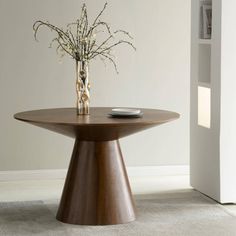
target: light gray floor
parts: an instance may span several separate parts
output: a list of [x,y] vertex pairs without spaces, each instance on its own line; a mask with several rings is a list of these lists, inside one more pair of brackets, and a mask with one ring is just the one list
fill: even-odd
[[229,212],[214,201],[194,190],[189,189],[187,190],[178,190],[152,194],[142,195],[138,200],[136,196],[137,216],[136,221],[127,224],[104,226],[83,226],[64,224],[56,220],[55,216],[58,206],[58,200],[54,199],[41,201],[34,201],[0,202],[0,236],[28,236],[32,235],[43,236],[125,236],[152,236],[156,235],[161,236],[236,236],[236,217]]
[[58,205],[58,199],[60,198],[64,182],[62,179],[54,180],[45,180],[0,182],[0,236],[14,236],[41,235],[43,236],[78,235],[88,236],[93,235],[109,236],[122,235],[135,235],[146,236],[150,235],[197,236],[225,236],[236,236],[236,205],[230,205],[223,206],[192,189],[188,182],[189,176],[152,176],[154,177],[131,178],[130,181],[132,190],[135,196],[138,212],[137,221],[129,224],[113,226],[86,227],[63,224],[55,220],[55,216]]
[[[64,179],[58,179],[54,180],[35,180],[0,182],[0,202],[23,201],[48,200],[60,198],[64,182]],[[159,197],[159,195],[181,191],[190,190],[192,189],[189,184],[189,176],[179,176],[159,176],[135,178],[130,178],[131,187],[136,199],[149,198],[157,197],[157,192]],[[232,214],[236,215],[236,205],[223,205],[222,207],[226,209]]]

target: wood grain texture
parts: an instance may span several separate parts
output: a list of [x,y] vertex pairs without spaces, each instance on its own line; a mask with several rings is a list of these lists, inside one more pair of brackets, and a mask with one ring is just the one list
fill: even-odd
[[57,216],[57,219],[65,223],[84,225],[105,225],[126,223],[135,220],[135,215],[134,204],[126,171],[118,141],[98,142],[89,142],[76,140],[75,143],[70,165],[63,192]]
[[179,118],[179,114],[173,112],[160,110],[139,108],[144,113],[142,118],[110,118],[108,115],[112,108],[90,108],[90,115],[78,116],[75,108],[59,108],[55,109],[47,109],[23,112],[15,114],[15,118],[22,121],[28,122],[34,125],[71,137],[76,138],[82,141],[104,141],[115,140],[132,134]]

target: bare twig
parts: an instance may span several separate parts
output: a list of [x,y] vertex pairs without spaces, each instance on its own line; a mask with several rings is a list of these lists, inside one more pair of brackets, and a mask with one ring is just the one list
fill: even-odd
[[96,48],[96,50],[95,50],[91,53],[91,57],[92,56],[100,50],[98,49],[101,49],[103,45],[105,45],[112,37],[113,39],[113,35],[110,35],[109,37]]
[[106,8],[108,3],[106,2],[104,5],[103,9],[101,11],[97,16],[94,21],[92,25],[95,25],[97,21],[103,13],[104,12]]
[[128,41],[122,40],[119,41],[108,47],[102,50],[103,51],[98,51],[95,53],[94,54],[91,58],[91,59],[98,55],[110,50],[111,49],[119,45],[124,43],[130,45],[135,51],[136,49],[132,43]]
[[113,34],[122,33],[126,35],[131,39],[133,39],[133,38],[129,33],[129,32],[122,30],[118,30],[114,32],[115,33]]
[[109,60],[113,65],[117,74],[119,74],[119,72],[117,68],[117,66],[114,60],[110,57],[104,54],[99,54]]
[[[65,52],[77,61],[88,61],[97,57],[97,56],[103,60],[107,60],[112,63],[117,73],[118,73],[117,66],[115,62],[114,57],[111,53],[111,50],[115,47],[121,44],[126,44],[130,46],[136,50],[132,42],[122,39],[122,35],[127,36],[131,39],[133,39],[130,34],[126,31],[122,30],[117,30],[112,32],[109,24],[104,21],[101,21],[100,18],[107,7],[107,3],[105,3],[102,10],[99,13],[91,25],[89,25],[88,18],[87,9],[85,4],[83,4],[80,18],[74,22],[67,24],[66,30],[64,30],[47,22],[39,20],[33,24],[34,36],[35,40],[38,41],[37,36],[39,29],[43,26],[56,33],[57,37],[53,38],[50,44],[50,48],[54,43],[58,44],[56,48],[57,53],[61,52]],[[105,36],[105,40],[98,42],[96,34],[102,32]],[[118,33],[121,39],[119,41],[115,40]],[[62,57],[65,54],[61,54]]]

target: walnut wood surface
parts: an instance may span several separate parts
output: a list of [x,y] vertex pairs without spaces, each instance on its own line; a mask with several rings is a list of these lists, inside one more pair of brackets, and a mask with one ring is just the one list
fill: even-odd
[[133,200],[125,167],[118,141],[92,142],[76,140],[63,192],[57,216],[57,219],[65,223],[84,225],[104,225],[122,223],[126,223],[135,220],[135,213]]
[[85,225],[102,225],[126,223],[135,220],[135,210],[131,192],[119,144],[118,139],[132,134],[173,120],[178,118],[179,114],[168,111],[149,109],[141,109],[143,113],[143,117],[139,118],[110,118],[108,115],[112,108],[90,108],[90,115],[78,116],[75,108],[56,108],[23,112],[13,115],[17,119],[76,139],[75,144],[61,200],[57,215],[57,219],[66,223]]
[[144,114],[142,118],[110,118],[108,115],[112,108],[90,108],[91,115],[77,116],[75,108],[59,108],[55,109],[47,109],[23,112],[15,114],[15,118],[22,121],[28,122],[34,125],[65,135],[85,141],[102,141],[115,140],[132,134],[170,121],[178,118],[180,115],[174,112],[151,109],[141,109]]

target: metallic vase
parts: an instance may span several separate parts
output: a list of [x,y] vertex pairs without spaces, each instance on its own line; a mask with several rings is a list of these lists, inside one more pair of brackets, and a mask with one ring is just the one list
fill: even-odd
[[90,91],[89,76],[88,61],[76,61],[76,82],[77,102],[77,114],[80,115],[87,115],[89,114],[90,96]]

